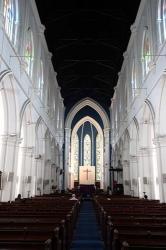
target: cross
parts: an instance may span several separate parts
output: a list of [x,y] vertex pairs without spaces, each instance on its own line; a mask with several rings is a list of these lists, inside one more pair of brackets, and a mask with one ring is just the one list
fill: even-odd
[[87,170],[82,171],[85,172],[86,172],[87,176],[86,174],[86,178],[88,181],[88,173],[91,172],[93,171],[91,171],[87,169]]

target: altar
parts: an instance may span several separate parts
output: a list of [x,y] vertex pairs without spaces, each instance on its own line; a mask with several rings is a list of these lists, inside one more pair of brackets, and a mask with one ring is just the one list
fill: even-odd
[[79,184],[82,185],[82,184],[85,185],[93,185],[91,184],[95,185],[95,166],[80,166],[79,169]]

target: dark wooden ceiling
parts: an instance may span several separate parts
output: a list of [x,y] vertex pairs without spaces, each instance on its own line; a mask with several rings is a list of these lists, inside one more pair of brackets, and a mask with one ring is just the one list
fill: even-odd
[[98,5],[96,1],[78,1],[48,0],[49,1],[36,0],[36,2],[42,24],[46,27],[45,35],[49,50],[53,55],[52,61],[56,72],[58,73],[57,77],[66,108],[69,109],[79,100],[86,97],[91,97],[97,101],[108,110],[118,77],[118,72],[120,71],[123,60],[123,54],[125,51],[131,34],[130,29],[131,24],[135,21],[136,16],[140,2],[140,0],[124,0],[118,1],[114,0],[106,1],[102,0]]

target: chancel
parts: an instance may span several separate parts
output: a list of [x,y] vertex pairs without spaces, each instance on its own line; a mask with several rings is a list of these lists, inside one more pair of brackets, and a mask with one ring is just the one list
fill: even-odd
[[134,250],[141,249],[152,250],[166,250],[166,118],[166,0],[147,0],[103,1],[92,3],[92,1],[67,1],[15,0],[0,0],[0,233],[0,249],[35,250],[60,250],[95,249]]

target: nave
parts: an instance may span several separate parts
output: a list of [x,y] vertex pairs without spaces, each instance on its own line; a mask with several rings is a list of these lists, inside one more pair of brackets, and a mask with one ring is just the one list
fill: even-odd
[[106,193],[100,194],[96,193],[90,197],[83,198],[81,194],[77,194],[77,198],[73,198],[72,193],[65,193],[61,194],[53,194],[41,196],[37,196],[33,198],[18,198],[12,202],[0,202],[0,250],[70,250],[94,250],[162,250],[166,249],[166,204],[155,200],[141,199],[137,197],[133,197],[124,195],[109,195]]

